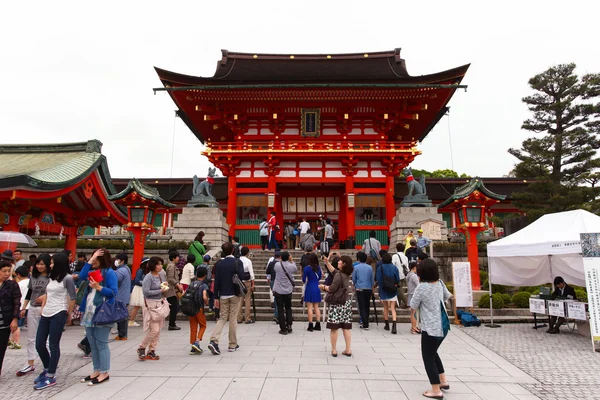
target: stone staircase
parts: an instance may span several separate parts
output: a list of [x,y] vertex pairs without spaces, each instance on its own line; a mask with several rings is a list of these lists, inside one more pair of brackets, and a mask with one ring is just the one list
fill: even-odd
[[[273,320],[274,314],[274,309],[270,301],[269,291],[270,289],[266,279],[266,268],[269,258],[273,255],[273,251],[264,251],[260,250],[253,250],[252,259],[255,278],[255,284],[256,288],[254,293],[256,310],[256,319],[259,321],[269,321]],[[299,266],[301,257],[304,253],[301,251],[292,250],[290,253],[295,263],[297,263],[299,270],[294,276],[296,286],[293,293],[292,306],[294,321],[306,321],[307,317],[306,310],[301,303],[302,291],[301,271]],[[410,322],[409,309],[397,309],[398,318],[398,322]],[[377,309],[379,321],[383,322],[382,306],[378,300],[378,295],[376,291],[375,296],[377,303]],[[358,323],[359,317],[357,306],[356,299],[353,299],[353,320]],[[356,256],[356,250],[335,250],[344,255],[349,255],[354,260]],[[322,263],[323,272],[327,271],[324,263]],[[371,314],[374,315],[373,308],[371,302]]]

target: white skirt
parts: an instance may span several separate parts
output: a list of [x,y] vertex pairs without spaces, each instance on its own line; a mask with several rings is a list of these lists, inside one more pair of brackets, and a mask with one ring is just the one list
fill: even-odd
[[144,300],[142,287],[137,285],[135,285],[133,290],[131,294],[130,303],[131,306],[138,306],[140,307],[144,305]]

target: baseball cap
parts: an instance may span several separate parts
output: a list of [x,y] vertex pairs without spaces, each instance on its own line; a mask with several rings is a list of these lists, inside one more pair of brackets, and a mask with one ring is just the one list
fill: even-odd
[[281,252],[279,251],[275,251],[274,256],[276,258],[281,257]]
[[422,229],[418,229],[417,232],[419,233],[423,233],[423,230]]
[[203,256],[203,260],[208,262],[209,261],[211,260],[211,256],[207,254],[206,254]]
[[148,257],[144,257],[141,262],[140,265],[140,266],[148,262],[151,259]]

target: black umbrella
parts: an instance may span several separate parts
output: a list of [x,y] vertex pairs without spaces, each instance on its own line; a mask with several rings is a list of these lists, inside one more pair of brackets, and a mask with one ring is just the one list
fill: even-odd
[[375,315],[375,319],[377,326],[378,324],[378,317],[376,305],[376,302],[375,297],[373,292],[371,298],[372,298],[373,306]]
[[256,308],[255,301],[255,297],[254,290],[252,290],[251,293],[252,302],[253,312],[254,319],[255,323],[257,321]]

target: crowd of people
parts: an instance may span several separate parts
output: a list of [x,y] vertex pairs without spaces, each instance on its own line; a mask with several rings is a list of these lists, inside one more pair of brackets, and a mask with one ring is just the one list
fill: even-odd
[[[137,357],[143,361],[161,359],[157,353],[162,329],[167,321],[169,331],[180,330],[176,319],[179,310],[188,316],[190,327],[190,355],[203,354],[202,344],[207,327],[207,315],[215,315],[217,323],[210,335],[208,349],[215,355],[221,354],[220,341],[222,331],[228,323],[227,352],[238,351],[237,323],[254,324],[250,307],[256,280],[249,250],[235,237],[221,246],[221,259],[211,267],[201,231],[191,243],[184,261],[176,249],[169,250],[167,262],[159,257],[144,258],[133,278],[126,254],[118,254],[113,259],[106,249],[97,250],[87,261],[85,254],[79,254],[74,263],[69,252],[39,255],[34,262],[21,262],[20,251],[0,263],[0,373],[5,352],[9,345],[13,348],[20,344],[19,327],[27,320],[27,364],[16,373],[20,377],[36,371],[36,356],[41,360],[42,370],[33,381],[35,390],[55,386],[60,357],[60,341],[65,325],[78,321],[85,329],[85,336],[77,347],[93,360],[91,373],[80,381],[93,387],[110,380],[110,329],[116,327],[114,340],[128,340],[128,327],[137,326],[136,317],[141,308],[144,336],[137,349]],[[325,301],[325,327],[330,330],[331,356],[338,357],[337,344],[341,329],[345,344],[342,355],[352,357],[352,304],[356,296],[360,329],[368,330],[371,318],[370,305],[376,291],[383,309],[384,329],[397,335],[397,307],[411,308],[411,333],[421,335],[423,360],[432,388],[423,395],[434,398],[441,395],[441,390],[449,388],[437,350],[446,335],[444,303],[451,295],[439,278],[437,264],[423,253],[429,239],[409,238],[396,246],[396,252],[390,253],[384,250],[372,230],[354,260],[349,256],[315,246],[317,241],[305,219],[299,224],[297,232],[289,232],[298,240],[288,243],[288,247],[303,249],[304,253],[297,265],[290,251],[280,251],[273,235],[277,227],[265,220],[260,228],[263,245],[276,251],[266,266],[266,275],[274,300],[274,319],[281,335],[293,334],[292,295],[297,284],[303,287],[303,301],[308,313],[307,332],[321,331],[321,304]],[[324,218],[320,241],[330,244],[334,233],[330,220]],[[298,271],[302,279],[297,282],[295,276]]]

